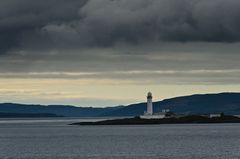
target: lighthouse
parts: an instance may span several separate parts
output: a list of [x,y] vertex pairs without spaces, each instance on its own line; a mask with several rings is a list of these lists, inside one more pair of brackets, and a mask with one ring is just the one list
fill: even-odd
[[147,105],[147,111],[144,112],[144,115],[140,115],[140,118],[143,119],[161,119],[166,118],[167,111],[165,111],[165,110],[161,112],[157,112],[153,113],[153,105],[152,100],[153,96],[152,98],[152,93],[150,92],[148,92],[147,97],[147,102],[146,107]]
[[153,111],[152,98],[152,93],[150,92],[148,92],[147,97],[147,114],[149,115],[153,115]]

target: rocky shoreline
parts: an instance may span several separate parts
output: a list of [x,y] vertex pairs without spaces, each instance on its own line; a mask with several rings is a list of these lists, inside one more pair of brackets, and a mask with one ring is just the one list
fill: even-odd
[[177,118],[173,118],[155,119],[142,119],[139,117],[129,118],[121,119],[107,120],[95,122],[82,122],[70,124],[71,125],[148,125],[167,124],[188,124],[215,123],[240,123],[240,118],[235,116],[225,116],[213,118],[205,117],[207,116],[195,115],[188,115],[190,116],[186,116]]

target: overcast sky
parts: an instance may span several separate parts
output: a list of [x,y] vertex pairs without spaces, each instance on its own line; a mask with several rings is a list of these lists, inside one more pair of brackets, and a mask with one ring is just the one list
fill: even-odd
[[80,106],[104,106],[125,104],[145,101],[146,91],[152,91],[156,100],[182,95],[198,93],[233,92],[240,92],[240,0],[234,0],[43,0],[39,1],[27,0],[0,0],[0,98],[1,102],[37,103],[44,104],[72,104]]

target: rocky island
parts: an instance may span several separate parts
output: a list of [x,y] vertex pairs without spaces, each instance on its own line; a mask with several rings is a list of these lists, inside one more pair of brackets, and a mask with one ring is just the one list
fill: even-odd
[[153,119],[141,119],[140,117],[121,119],[107,120],[95,122],[86,122],[74,123],[70,125],[143,125],[170,124],[194,124],[217,123],[240,123],[240,118],[235,116],[229,116],[215,117],[211,118],[206,116],[196,115],[192,115],[188,116],[185,116],[177,118],[173,118]]
[[163,109],[162,112],[155,112],[153,111],[152,94],[151,92],[148,92],[147,97],[147,105],[146,103],[147,108],[143,115],[138,116],[133,118],[117,119],[112,120],[108,120],[93,122],[86,122],[74,123],[70,125],[143,125],[164,124],[187,124],[206,123],[240,123],[240,118],[236,116],[224,115],[224,113],[220,113],[210,114],[206,115],[206,114],[197,115],[181,114],[176,114],[168,109]]

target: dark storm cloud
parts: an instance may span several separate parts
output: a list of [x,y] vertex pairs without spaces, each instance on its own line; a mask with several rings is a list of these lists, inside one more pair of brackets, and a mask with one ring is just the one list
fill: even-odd
[[41,42],[44,42],[44,38],[38,35],[39,30],[46,25],[50,23],[58,24],[59,23],[63,23],[75,20],[80,19],[80,17],[77,13],[79,9],[85,4],[86,0],[52,0],[44,1],[46,0],[40,1],[24,0],[18,1],[20,0],[1,0],[0,3],[0,53],[4,53],[6,50],[22,47],[22,44],[27,42],[30,40],[35,39],[40,43],[37,45],[41,45]]
[[55,41],[59,41],[65,38],[67,34],[72,36],[66,38],[68,39],[78,40],[80,44],[89,44],[107,46],[123,42],[135,44],[157,41],[191,42],[195,41],[210,42],[238,42],[240,39],[240,22],[239,18],[240,12],[240,2],[236,0],[225,1],[225,0],[172,0],[130,0],[91,0],[79,10],[79,15],[83,17],[80,21],[76,21],[68,23],[64,23],[56,25],[51,23],[43,28]]
[[191,42],[195,41],[210,42],[240,42],[240,1],[236,0],[180,0],[130,0],[50,0],[46,1],[18,0],[2,0],[0,3],[0,39],[1,45],[0,49],[1,53],[5,52],[10,49],[17,48],[25,49],[26,48],[36,49],[84,47],[95,46],[111,46],[117,43],[121,43],[140,44],[148,42],[158,41]]

